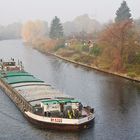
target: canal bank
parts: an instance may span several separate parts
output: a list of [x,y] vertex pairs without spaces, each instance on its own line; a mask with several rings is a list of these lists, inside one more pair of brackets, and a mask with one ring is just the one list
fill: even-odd
[[134,82],[121,78],[117,76],[107,75],[107,74],[92,70],[89,70],[85,68],[77,67],[77,64],[67,63],[67,62],[50,55],[45,55],[29,47],[24,46],[21,40],[11,40],[7,41],[0,41],[0,54],[2,58],[7,58],[14,57],[17,61],[18,59],[22,60],[26,70],[50,84],[56,88],[80,99],[86,103],[94,106],[96,110],[95,115],[96,116],[94,125],[93,129],[90,129],[81,133],[63,133],[50,131],[46,131],[38,129],[29,124],[18,109],[0,89],[0,106],[1,104],[0,113],[0,140],[13,140],[17,139],[32,140],[32,139],[37,140],[65,140],[69,139],[74,140],[136,140],[140,139],[140,87],[139,83]]
[[99,68],[95,66],[93,66],[79,62],[77,62],[73,60],[67,58],[57,54],[56,53],[46,52],[46,54],[52,55],[58,58],[69,62],[75,64],[88,68],[93,69],[91,70],[96,70],[104,73],[109,74],[123,78],[133,81],[138,82],[140,82],[140,78],[133,78],[127,75],[128,74],[123,74],[119,73],[106,70]]

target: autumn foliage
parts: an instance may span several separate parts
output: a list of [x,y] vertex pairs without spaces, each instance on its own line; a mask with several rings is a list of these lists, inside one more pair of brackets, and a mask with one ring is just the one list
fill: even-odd
[[132,38],[132,36],[130,35],[132,31],[132,22],[130,21],[125,21],[118,23],[114,23],[111,25],[107,26],[105,30],[102,33],[100,37],[100,42],[105,45],[109,47],[109,46],[112,47],[110,51],[111,51],[112,56],[111,57],[112,61],[112,65],[111,69],[117,71],[122,70],[124,69],[123,62],[124,61],[123,59],[124,53],[127,53],[124,51],[127,51],[129,44],[129,43]]
[[55,23],[55,22],[51,24],[50,34],[47,35],[46,30],[46,26],[44,22],[40,21],[29,21],[23,25],[22,33],[22,37],[25,42],[29,43],[36,49],[44,53],[51,52],[67,58],[77,62],[83,63],[94,67],[98,67],[99,69],[111,72],[123,73],[132,77],[140,76],[140,33],[136,25],[131,17],[130,11],[125,1],[124,0],[117,12],[114,22],[110,23],[102,28],[99,32],[94,32],[90,34],[85,32],[81,32],[77,34],[73,34],[70,36],[64,38],[60,31],[62,31],[62,26],[60,30],[56,30],[56,25],[60,22]]
[[21,35],[22,33],[22,37],[24,41],[24,42],[28,42],[32,43],[35,39],[41,38],[45,35],[46,31],[46,27],[45,23],[39,20],[35,21],[29,21],[23,25],[22,30],[22,31]]

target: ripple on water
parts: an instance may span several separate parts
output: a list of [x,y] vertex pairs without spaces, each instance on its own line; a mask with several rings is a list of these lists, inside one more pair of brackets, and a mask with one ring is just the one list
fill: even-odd
[[10,40],[8,41],[0,41],[0,56],[4,58],[9,58],[13,57],[22,60],[26,70],[43,80],[64,92],[81,100],[84,104],[88,104],[95,107],[95,120],[93,128],[79,133],[67,133],[42,130],[36,128],[32,125],[23,117],[21,113],[6,95],[0,90],[0,140],[60,140],[139,140],[140,138],[140,84],[134,83],[128,80],[123,79],[116,77],[108,75],[95,71],[91,71],[87,69],[59,60],[53,57],[44,55],[34,50],[29,47],[24,47],[21,40]]

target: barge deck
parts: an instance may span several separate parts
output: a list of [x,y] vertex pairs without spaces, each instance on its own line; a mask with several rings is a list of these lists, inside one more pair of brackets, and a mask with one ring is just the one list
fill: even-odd
[[52,86],[47,84],[43,81],[39,79],[25,71],[24,70],[21,62],[17,64],[16,63],[13,58],[11,61],[5,61],[1,60],[0,63],[0,86],[1,88],[9,97],[16,105],[29,121],[34,124],[42,128],[59,130],[72,131],[78,131],[92,127],[94,118],[94,109],[88,106],[84,107],[80,101],[68,95],[64,94],[57,90],[53,88],[52,87]]

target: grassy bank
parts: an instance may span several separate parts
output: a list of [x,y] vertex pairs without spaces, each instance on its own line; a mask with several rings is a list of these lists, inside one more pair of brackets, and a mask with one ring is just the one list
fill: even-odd
[[33,45],[34,48],[41,52],[46,54],[49,53],[67,61],[81,65],[85,67],[87,67],[98,70],[103,72],[112,74],[129,79],[140,82],[140,65],[138,64],[129,64],[125,65],[125,69],[118,71],[114,69],[112,64],[113,62],[105,51],[103,52],[102,53],[103,48],[98,49],[98,46],[96,46],[95,50],[90,50],[88,49],[80,43],[79,42],[74,43],[69,47],[65,47],[63,44],[65,43],[62,41],[54,41],[50,40],[46,42],[47,41],[37,40]]
[[89,55],[85,53],[81,53],[67,50],[62,49],[56,52],[52,52],[51,54],[55,55],[57,57],[76,64],[82,65],[82,66],[97,70],[103,72],[115,75],[121,77],[131,80],[133,80],[139,82],[140,82],[140,77],[139,73],[140,67],[139,65],[135,66],[129,66],[129,68],[128,72],[122,72],[124,73],[112,71],[109,68],[109,64],[107,65],[108,64],[104,64],[102,63],[98,64],[97,59],[94,59],[94,56]]

